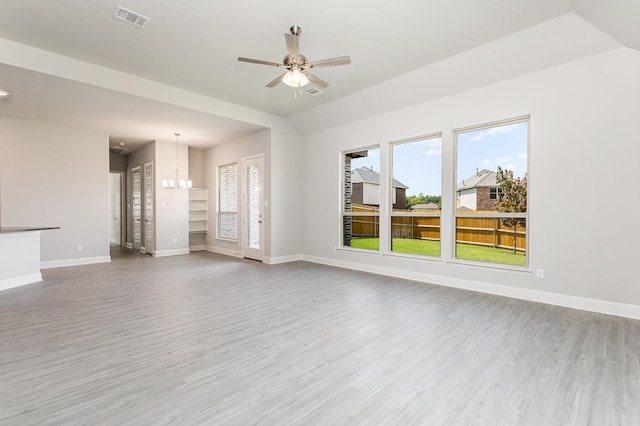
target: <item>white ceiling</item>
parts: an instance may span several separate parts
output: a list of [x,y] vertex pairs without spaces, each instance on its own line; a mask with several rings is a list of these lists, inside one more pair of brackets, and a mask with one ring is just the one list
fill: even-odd
[[[327,0],[320,2],[281,0],[260,1],[82,0],[1,0],[0,5],[0,37],[215,98],[288,118],[293,122],[303,115],[306,122],[327,103],[357,95],[362,90],[402,76],[573,11],[629,47],[640,48],[640,2],[625,0],[412,0]],[[209,134],[208,142],[192,137],[190,144],[205,146],[255,131],[260,127],[212,116],[57,78],[31,73],[20,76],[22,70],[5,66],[0,69],[0,87],[9,90],[8,83],[23,85],[31,98],[0,102],[0,112],[9,115],[27,114],[31,117],[66,123],[62,116],[73,110],[44,111],[47,105],[37,87],[46,87],[61,106],[70,92],[93,105],[80,113],[87,126],[108,129],[113,139],[152,140],[181,127],[192,135]],[[281,85],[273,89],[263,87],[280,73],[279,69],[236,61],[241,56],[279,62],[286,53],[284,34],[292,24],[302,26],[301,52],[311,61],[345,55],[351,55],[352,65],[319,69],[314,73],[331,84],[321,96],[313,97],[304,92],[294,99],[294,89]],[[144,30],[112,18],[117,4],[152,18]]]

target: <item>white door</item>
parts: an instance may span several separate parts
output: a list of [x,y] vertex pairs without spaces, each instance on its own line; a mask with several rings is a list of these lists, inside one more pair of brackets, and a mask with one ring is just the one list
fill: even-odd
[[243,169],[243,192],[242,196],[243,202],[243,256],[246,258],[262,261],[264,252],[264,225],[263,227],[264,200],[263,175],[264,177],[263,155],[252,157],[242,159]]
[[110,223],[110,244],[121,246],[122,244],[122,176],[120,172],[110,172],[110,198],[109,202],[111,222]]
[[153,167],[153,162],[144,164],[144,226],[145,252],[149,254],[153,255],[154,251],[154,193],[153,182],[154,178]]
[[132,168],[132,212],[133,230],[132,228],[133,236],[133,248],[140,251],[142,242],[141,238],[142,234],[141,223],[142,217],[141,194],[141,166]]

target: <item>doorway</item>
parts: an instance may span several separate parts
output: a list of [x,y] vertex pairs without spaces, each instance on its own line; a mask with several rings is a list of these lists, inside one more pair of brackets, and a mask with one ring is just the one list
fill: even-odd
[[243,236],[242,240],[243,254],[245,258],[262,261],[264,254],[264,228],[263,224],[264,202],[264,190],[263,186],[264,176],[264,165],[263,154],[242,159],[242,166],[243,170],[242,177],[243,181],[242,186],[243,214]]
[[124,212],[124,172],[116,171],[109,173],[109,214],[110,220],[109,225],[110,245],[117,246],[122,246],[125,239]]

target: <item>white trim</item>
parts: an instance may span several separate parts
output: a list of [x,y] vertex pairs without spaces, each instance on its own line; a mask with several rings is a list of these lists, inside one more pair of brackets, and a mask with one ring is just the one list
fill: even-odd
[[154,254],[155,257],[165,257],[179,255],[183,255],[188,254],[190,253],[189,248],[182,248],[178,249],[168,250],[164,250],[156,251]]
[[206,247],[205,245],[205,250],[215,253],[234,257],[238,258],[242,258],[243,257],[240,251],[239,250],[235,250],[225,249],[217,247],[207,245]]
[[77,258],[69,259],[65,259],[50,261],[41,261],[40,265],[41,269],[46,269],[62,267],[84,265],[100,263],[106,263],[111,262],[111,256],[98,256],[96,257]]
[[271,257],[264,257],[263,263],[270,265],[273,265],[298,261],[302,260],[303,256],[302,254],[296,254],[294,255],[285,256]]
[[129,242],[126,242],[125,244],[125,248],[129,249],[133,249],[133,244]]
[[3,280],[0,280],[0,291],[2,291],[21,286],[38,282],[42,281],[42,275],[39,271],[38,273],[20,276]]
[[197,251],[201,251],[205,250],[205,245],[203,244],[201,245],[193,245],[189,246],[190,253],[191,252]]
[[405,270],[358,263],[315,256],[303,255],[302,260],[310,262],[366,272],[438,285],[479,292],[564,307],[636,319],[640,319],[640,306],[616,302],[588,298],[544,291],[507,286],[471,280],[460,279]]

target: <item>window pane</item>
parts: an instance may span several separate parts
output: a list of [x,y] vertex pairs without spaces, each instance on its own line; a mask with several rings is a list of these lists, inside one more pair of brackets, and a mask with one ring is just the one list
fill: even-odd
[[218,237],[232,239],[237,239],[238,232],[237,225],[238,181],[237,164],[232,164],[226,165],[218,167],[218,185],[219,183],[218,194],[219,198],[218,203]]
[[346,244],[346,241],[343,241],[343,245],[358,248],[375,250],[379,249],[379,216],[344,216],[345,223],[349,223],[352,231],[350,240],[350,244]]
[[392,251],[396,252],[440,257],[440,217],[410,216],[395,216],[391,218],[392,240]]
[[228,165],[222,166],[219,169],[219,198],[220,196],[219,205],[219,211],[224,212],[237,212],[237,164],[232,164]]
[[[392,233],[391,250],[396,252],[434,256],[440,256],[440,241],[441,181],[442,146],[441,137],[433,138],[392,145],[392,156],[393,160],[392,169],[393,176],[391,192],[392,197],[391,229]],[[416,214],[405,216],[409,211]]]
[[[527,184],[528,120],[460,133],[456,134],[457,152],[456,227],[455,233],[456,243],[456,258],[470,260],[523,266],[527,265],[527,232],[526,228],[527,208]],[[518,217],[505,217],[507,215]]]
[[[457,183],[456,196],[457,210],[467,213],[472,213],[476,211],[493,212],[526,212],[526,190],[528,135],[528,122],[519,122],[506,125],[461,133],[457,134]],[[506,188],[500,188],[499,180],[501,175],[506,179],[502,182],[516,183],[524,182],[523,191],[519,192],[515,189],[514,196],[522,203],[515,203],[511,206],[504,205],[501,211],[499,199],[504,197],[496,196],[499,187],[504,193]],[[490,197],[493,189],[494,198]],[[518,198],[518,193],[525,196]]]
[[220,213],[219,217],[218,236],[222,238],[237,239],[237,213]]
[[[342,218],[343,224],[343,245],[352,247],[379,250],[379,233],[380,179],[380,148],[364,149],[344,154],[343,187],[343,209],[344,213]],[[354,216],[349,213],[360,213]]]
[[479,217],[457,217],[456,222],[456,257],[460,259],[524,266],[526,265],[526,241],[527,235],[525,218],[505,218],[493,217],[489,218]]

